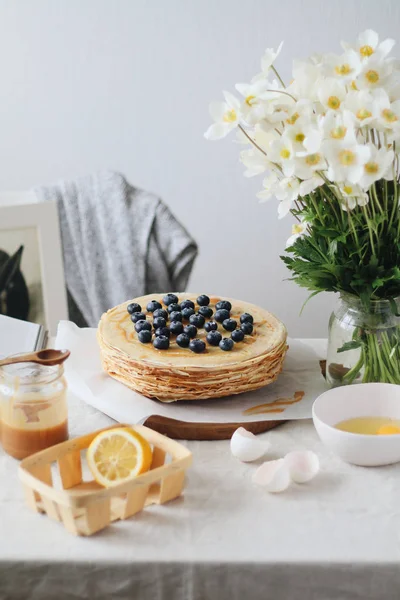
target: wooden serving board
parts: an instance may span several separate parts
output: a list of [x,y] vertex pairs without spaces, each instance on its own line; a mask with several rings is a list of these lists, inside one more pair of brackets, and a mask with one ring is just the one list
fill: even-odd
[[[279,420],[275,421],[269,420],[251,422],[225,423],[202,423],[186,422],[155,415],[146,420],[145,425],[150,428],[169,437],[174,439],[195,440],[221,440],[230,439],[236,429],[242,426],[253,433],[258,434],[267,431],[285,423],[285,420]],[[320,361],[321,372],[325,376],[326,361]]]

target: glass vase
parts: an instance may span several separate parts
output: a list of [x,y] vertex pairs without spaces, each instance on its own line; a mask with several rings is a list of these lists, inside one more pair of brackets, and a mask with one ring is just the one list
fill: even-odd
[[355,383],[379,382],[400,384],[400,318],[396,316],[399,312],[400,298],[372,301],[368,311],[361,303],[359,298],[350,294],[341,294],[338,302],[329,322],[329,331],[328,350],[326,374],[328,383],[333,387]]

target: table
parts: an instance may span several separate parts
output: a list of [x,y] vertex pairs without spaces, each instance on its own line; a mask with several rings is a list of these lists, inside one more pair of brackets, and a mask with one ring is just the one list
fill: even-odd
[[[164,506],[152,506],[130,520],[113,524],[107,530],[90,538],[76,538],[66,532],[61,525],[31,511],[25,506],[21,487],[17,477],[17,461],[0,451],[0,600],[109,599],[167,600],[238,599],[289,600],[398,599],[400,586],[400,465],[365,469],[345,464],[325,450],[318,438],[311,421],[290,422],[260,436],[271,441],[272,449],[267,458],[277,458],[294,449],[312,449],[320,456],[322,473],[309,484],[293,486],[284,494],[272,495],[252,485],[251,476],[257,464],[242,464],[231,456],[228,441],[186,443],[193,453],[194,463],[190,470],[184,497]],[[70,433],[78,435],[109,425],[112,420],[75,398],[70,398]]]

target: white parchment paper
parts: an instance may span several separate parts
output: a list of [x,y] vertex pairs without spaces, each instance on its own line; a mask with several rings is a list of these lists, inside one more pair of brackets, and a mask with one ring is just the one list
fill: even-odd
[[[102,370],[95,329],[89,328],[81,329],[71,322],[60,321],[55,346],[59,349],[68,348],[72,353],[65,365],[66,375],[69,387],[72,392],[87,403],[119,422],[142,423],[150,416],[158,415],[189,422],[215,423],[234,422],[246,422],[266,420],[288,420],[310,418],[313,401],[328,388],[321,374],[319,360],[324,358],[324,343],[317,345],[314,341],[288,339],[289,349],[285,362],[283,372],[275,383],[254,392],[231,396],[217,400],[211,400],[165,403],[149,399],[133,391],[105,374]],[[305,393],[300,402],[287,406],[283,412],[244,415],[245,410],[260,404],[271,403],[281,398],[293,398],[296,391]]]

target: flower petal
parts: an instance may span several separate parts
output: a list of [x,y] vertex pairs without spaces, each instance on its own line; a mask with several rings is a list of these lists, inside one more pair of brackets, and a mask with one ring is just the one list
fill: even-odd
[[204,137],[209,140],[216,140],[224,138],[232,129],[231,124],[225,123],[215,123],[210,126],[206,132],[204,133]]

